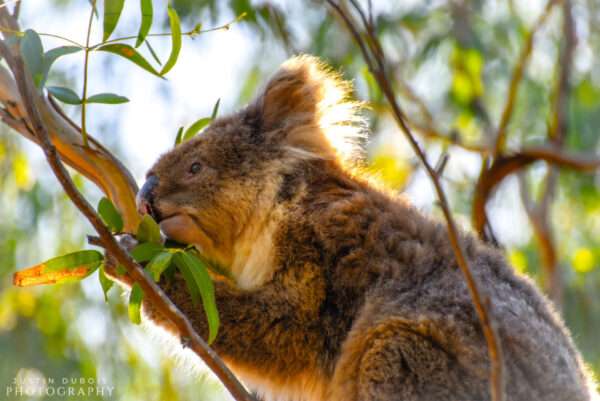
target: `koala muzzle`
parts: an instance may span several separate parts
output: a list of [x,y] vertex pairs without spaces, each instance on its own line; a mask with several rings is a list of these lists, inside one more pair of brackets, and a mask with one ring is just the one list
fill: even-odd
[[154,175],[150,175],[142,187],[138,192],[136,201],[137,205],[138,212],[143,215],[148,214],[156,218],[154,211],[153,202],[154,194],[153,190],[155,189],[158,184],[158,177]]

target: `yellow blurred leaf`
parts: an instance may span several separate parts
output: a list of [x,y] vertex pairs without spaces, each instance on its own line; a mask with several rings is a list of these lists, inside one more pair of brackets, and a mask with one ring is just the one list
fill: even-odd
[[13,168],[15,183],[17,187],[21,190],[30,190],[32,183],[31,173],[28,162],[26,157],[22,152],[18,152],[13,160]]
[[585,247],[581,247],[576,250],[573,254],[571,262],[573,267],[577,272],[582,273],[586,273],[594,269],[595,265],[595,257],[593,253],[590,249]]
[[452,83],[452,93],[460,103],[466,104],[470,103],[474,96],[475,95],[473,86],[469,77],[465,72],[457,69],[454,73]]
[[524,274],[527,270],[528,262],[527,257],[523,252],[519,250],[514,249],[509,252],[508,256],[509,262],[515,269],[519,273]]
[[412,171],[410,164],[404,159],[388,152],[379,152],[372,158],[369,170],[373,173],[388,187],[395,189],[402,188],[406,183]]

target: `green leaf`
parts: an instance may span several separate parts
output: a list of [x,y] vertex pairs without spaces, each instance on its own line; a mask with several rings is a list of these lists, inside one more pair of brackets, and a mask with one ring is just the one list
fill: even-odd
[[159,282],[161,274],[168,268],[171,262],[173,255],[171,252],[162,252],[155,255],[145,268],[151,273],[153,278],[155,282]]
[[145,214],[139,224],[138,229],[136,235],[137,240],[141,242],[150,242],[160,244],[162,244],[162,241],[160,233],[160,229],[158,225],[154,220],[149,214]]
[[160,73],[161,76],[164,75],[172,69],[176,62],[181,49],[182,39],[180,23],[179,18],[175,9],[170,6],[168,8],[168,12],[171,31],[172,42],[172,46],[170,55],[167,61],[163,67]]
[[113,232],[121,232],[123,228],[123,220],[121,215],[117,209],[111,201],[107,198],[103,197],[99,202],[97,209],[99,214],[103,221],[109,228]]
[[187,129],[183,135],[182,140],[184,142],[192,138],[203,128],[209,124],[212,120],[213,119],[209,117],[205,117],[200,119],[195,122]]
[[105,302],[108,302],[108,292],[112,287],[115,283],[107,277],[105,273],[104,267],[103,263],[99,269],[99,280],[104,294]]
[[75,269],[83,267],[90,269],[94,269],[88,273],[90,273],[100,265],[104,259],[103,254],[94,250],[82,250],[50,259],[44,263],[46,269],[54,271]]
[[157,64],[162,65],[162,63],[155,51],[151,45],[149,41],[145,40],[145,43],[150,53],[154,59],[157,63]]
[[184,127],[180,127],[177,132],[175,142],[175,146],[181,143],[182,142],[182,138],[183,132]]
[[131,256],[139,263],[148,261],[155,257],[156,255],[164,250],[163,246],[159,244],[149,242],[145,242],[135,246],[130,252]]
[[128,102],[130,100],[126,97],[118,95],[111,93],[99,93],[101,94],[92,95],[86,99],[86,103],[90,103],[113,104],[120,104]]
[[72,90],[65,87],[51,86],[46,89],[55,97],[59,100],[65,103],[73,105],[80,105],[82,102],[78,95]]
[[34,30],[28,29],[25,32],[23,37],[20,42],[21,53],[25,64],[33,79],[35,86],[39,88],[44,80],[44,57],[43,46],[39,36]]
[[141,15],[141,23],[140,28],[136,42],[135,47],[139,47],[145,39],[150,30],[152,24],[153,16],[153,9],[152,0],[140,0]]
[[193,302],[198,303],[198,293],[202,299],[204,310],[207,317],[209,332],[208,344],[212,343],[217,335],[220,322],[215,297],[215,292],[213,283],[208,273],[207,267],[202,261],[192,254],[187,252],[177,252],[174,256],[174,261],[184,277]]
[[74,46],[61,46],[50,50],[45,53],[43,57],[44,68],[43,79],[40,86],[43,87],[47,78],[48,74],[53,63],[60,57],[78,52],[82,50],[80,47]]
[[103,41],[106,41],[110,36],[114,30],[119,20],[124,4],[124,0],[104,0],[104,4],[103,37]]
[[125,58],[130,61],[134,63],[145,70],[157,76],[162,78],[161,74],[153,68],[151,64],[132,47],[130,45],[119,43],[109,44],[102,46],[97,49],[99,51],[103,51],[115,54]]
[[211,120],[214,120],[217,116],[219,108],[220,102],[220,97],[215,104],[213,108],[213,110],[211,114]]
[[144,294],[143,290],[138,283],[134,283],[132,287],[130,296],[129,300],[128,313],[130,321],[136,325],[141,323],[141,306]]

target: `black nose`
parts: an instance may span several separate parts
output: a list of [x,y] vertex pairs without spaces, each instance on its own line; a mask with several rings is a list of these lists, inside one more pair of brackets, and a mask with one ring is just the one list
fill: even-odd
[[158,184],[158,177],[154,175],[150,175],[140,190],[137,195],[137,209],[140,214],[148,214],[153,215],[154,208],[153,206],[154,190]]

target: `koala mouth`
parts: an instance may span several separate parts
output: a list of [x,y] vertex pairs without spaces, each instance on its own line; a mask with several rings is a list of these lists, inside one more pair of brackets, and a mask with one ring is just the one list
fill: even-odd
[[188,214],[176,214],[163,218],[159,223],[160,228],[166,237],[175,241],[186,244],[198,244],[201,238],[211,238],[207,236],[194,217]]

